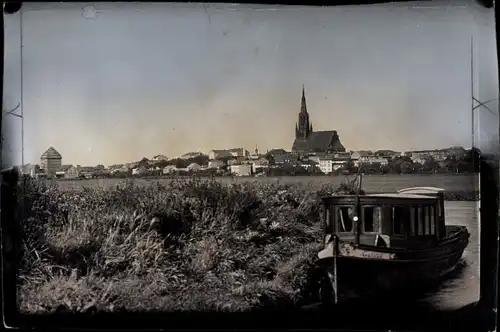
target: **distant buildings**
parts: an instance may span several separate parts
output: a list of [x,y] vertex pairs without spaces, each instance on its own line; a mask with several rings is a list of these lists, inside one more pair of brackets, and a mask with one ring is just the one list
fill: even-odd
[[252,162],[252,171],[254,174],[261,173],[262,173],[269,168],[269,161],[263,157]]
[[285,150],[281,148],[275,148],[277,149],[272,149],[267,152],[266,155],[268,155],[274,157],[278,155],[286,154],[289,153]]
[[214,160],[210,160],[208,164],[208,168],[219,168],[223,166],[224,166],[224,162],[222,160],[216,159],[212,159]]
[[246,157],[250,156],[250,152],[243,148],[232,148],[234,149],[222,150],[211,150],[208,155],[210,160],[227,158],[238,157]]
[[230,150],[211,150],[208,155],[209,156],[209,160],[213,160],[232,157],[232,154],[228,151]]
[[252,174],[252,165],[250,164],[237,164],[235,165],[231,165],[230,168],[232,174],[238,176],[251,176]]
[[187,153],[182,155],[178,158],[185,160],[194,158],[203,156],[203,153],[199,152],[189,152]]
[[[273,149],[264,154],[259,154],[257,147],[252,155],[245,148],[238,148],[222,150],[211,150],[207,156],[200,152],[190,152],[179,157],[183,162],[175,160],[164,163],[160,161],[168,161],[167,157],[163,155],[154,156],[151,160],[144,158],[140,161],[114,165],[110,165],[108,169],[103,165],[90,166],[70,165],[62,165],[62,156],[52,146],[42,154],[40,166],[27,164],[22,167],[23,174],[35,177],[52,177],[68,179],[87,178],[98,178],[110,176],[134,176],[169,174],[182,174],[208,170],[211,175],[215,170],[218,175],[231,174],[238,176],[256,176],[265,175],[269,170],[299,167],[306,169],[317,168],[324,174],[334,173],[347,165],[349,170],[353,167],[364,167],[373,170],[378,166],[382,167],[387,166],[395,159],[403,157],[408,161],[418,164],[425,165],[427,161],[434,160],[442,167],[447,163],[465,156],[468,150],[461,147],[453,147],[445,149],[424,150],[400,152],[390,150],[366,151],[356,151],[344,152],[343,147],[334,152],[314,151],[303,153],[295,151],[289,152],[280,148]],[[302,113],[302,118],[308,120]],[[298,133],[302,130],[298,127]]]
[[340,139],[336,130],[330,131],[313,131],[312,123],[310,123],[309,116],[307,109],[304,87],[303,86],[301,108],[295,130],[295,139],[292,146],[292,152],[303,154],[322,153],[345,152],[345,148],[340,141]]
[[172,165],[167,165],[169,166],[164,167],[162,171],[162,173],[166,175],[169,174],[175,173],[177,170],[176,166]]
[[142,165],[135,168],[132,171],[132,175],[140,176],[141,175],[145,175],[148,171],[145,166],[142,166]]
[[460,158],[464,156],[467,151],[462,147],[454,147],[446,149],[423,150],[413,151],[409,151],[405,153],[408,156],[413,160],[425,160],[431,158],[438,162],[446,160],[448,158]]
[[57,171],[61,170],[62,162],[62,157],[60,153],[56,151],[53,147],[49,147],[49,149],[44,152],[41,157],[41,161],[40,168],[44,169],[47,176],[50,177],[55,176]]
[[187,171],[190,171],[195,172],[201,170],[202,167],[198,164],[196,163],[193,163],[189,164],[186,168]]
[[168,161],[168,157],[165,156],[165,155],[159,154],[161,155],[157,155],[152,158],[151,161],[155,162],[164,161]]
[[374,164],[376,163],[381,165],[384,166],[388,165],[389,160],[390,160],[394,157],[389,155],[385,156],[379,155],[370,151],[356,151],[351,154],[350,158],[353,163],[357,167],[364,164]]
[[251,154],[246,149],[242,148],[233,148],[228,150],[231,155],[231,156],[236,157],[247,157]]

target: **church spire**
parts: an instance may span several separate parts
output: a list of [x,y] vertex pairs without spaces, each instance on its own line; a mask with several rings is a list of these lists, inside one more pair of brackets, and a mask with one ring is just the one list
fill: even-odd
[[299,139],[307,139],[312,131],[312,125],[309,120],[309,115],[307,109],[305,94],[305,89],[303,84],[302,94],[301,109],[298,117],[298,121],[296,125],[296,138]]
[[301,106],[301,111],[299,112],[303,113],[307,113],[307,109],[305,93],[305,88],[303,83],[302,95]]

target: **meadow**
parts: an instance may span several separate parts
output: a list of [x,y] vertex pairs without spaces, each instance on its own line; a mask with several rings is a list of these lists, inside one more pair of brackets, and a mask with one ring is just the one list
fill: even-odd
[[[114,182],[110,180],[45,182],[28,179],[21,183],[20,201],[23,237],[23,257],[19,274],[18,300],[21,311],[29,313],[60,311],[80,312],[97,311],[248,311],[274,307],[295,307],[317,301],[318,280],[315,259],[321,244],[321,195],[352,192],[352,184],[329,178],[313,179],[309,182],[292,179],[222,179],[143,180]],[[391,191],[407,186],[428,185],[445,187],[453,199],[473,199],[470,177],[448,176],[445,181],[430,177],[404,181],[363,178],[363,186],[366,191]],[[375,190],[376,182],[389,184]]]
[[[477,190],[478,180],[478,175],[458,174],[442,174],[424,175],[426,174],[404,175],[388,174],[386,175],[367,175],[363,177],[363,188],[368,192],[394,192],[405,187],[428,186],[432,186],[444,188],[447,192],[471,192]],[[316,191],[324,186],[339,186],[347,180],[353,179],[354,176],[288,176],[284,177],[216,177],[215,180],[225,184],[234,183],[242,183],[249,182],[262,185],[266,184],[287,185],[295,185],[299,186],[305,190],[311,190]],[[91,180],[79,180],[75,181],[69,180],[59,181],[58,184],[61,189],[80,189],[87,186],[96,187],[113,187],[125,180],[121,179],[93,179]],[[157,182],[167,185],[173,180],[169,178],[160,178],[140,179],[140,178],[135,181],[138,185],[149,185]]]

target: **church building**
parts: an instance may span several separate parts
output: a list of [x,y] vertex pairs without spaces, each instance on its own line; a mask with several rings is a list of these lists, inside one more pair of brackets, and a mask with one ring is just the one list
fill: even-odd
[[341,144],[340,139],[336,130],[326,131],[313,131],[313,127],[310,121],[306,103],[305,91],[303,85],[302,95],[301,108],[295,130],[295,139],[292,148],[292,152],[303,154],[324,153],[329,153],[344,152],[346,151],[345,147]]

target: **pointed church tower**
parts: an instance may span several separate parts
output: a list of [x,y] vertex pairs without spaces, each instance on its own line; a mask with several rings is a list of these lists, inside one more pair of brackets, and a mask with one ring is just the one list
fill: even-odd
[[298,122],[296,125],[296,139],[307,139],[312,131],[312,125],[309,120],[309,115],[307,109],[306,99],[305,94],[305,89],[303,84],[302,94],[301,105],[301,109],[298,118]]
[[305,86],[303,85],[302,93],[301,106],[301,113],[308,113],[307,110],[306,100],[305,93]]

